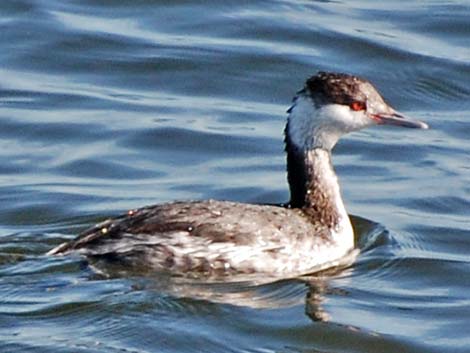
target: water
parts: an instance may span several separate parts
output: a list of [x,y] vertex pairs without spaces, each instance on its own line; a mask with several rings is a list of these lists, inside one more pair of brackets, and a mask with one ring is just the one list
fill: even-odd
[[[196,1],[4,0],[0,3],[0,332],[0,352],[470,352],[467,323],[470,316],[470,153],[470,50],[468,45],[470,8],[468,1],[393,1],[381,2],[359,1]],[[43,253],[96,222],[138,206],[178,199],[218,198],[250,202],[281,202],[287,200],[282,134],[286,110],[295,91],[317,70],[348,71],[372,79],[392,105],[409,115],[430,123],[431,131],[377,128],[353,134],[340,142],[335,151],[335,165],[342,182],[344,198],[357,230],[360,256],[353,265],[301,280],[286,280],[273,283],[182,283],[175,279],[136,273],[118,273],[105,280],[76,257],[50,258]]]

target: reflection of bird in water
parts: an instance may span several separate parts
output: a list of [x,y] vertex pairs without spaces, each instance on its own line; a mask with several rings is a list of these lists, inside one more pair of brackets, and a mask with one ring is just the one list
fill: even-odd
[[90,257],[124,262],[129,267],[148,268],[154,271],[167,271],[173,274],[185,275],[189,273],[210,276],[223,276],[255,273],[280,278],[292,277],[333,266],[354,247],[354,236],[350,220],[343,204],[337,179],[331,163],[331,150],[342,135],[373,125],[384,124],[416,128],[427,128],[426,124],[408,119],[398,113],[385,102],[373,86],[366,80],[350,75],[321,72],[307,80],[304,88],[298,92],[290,109],[285,134],[287,158],[287,173],[291,196],[289,204],[280,206],[248,204],[214,200],[190,202],[177,202],[140,208],[120,217],[103,222],[79,235],[76,239],[52,249],[49,254],[79,253]]

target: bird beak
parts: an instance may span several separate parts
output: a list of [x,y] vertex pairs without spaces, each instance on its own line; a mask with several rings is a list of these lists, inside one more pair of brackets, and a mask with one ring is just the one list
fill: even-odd
[[427,124],[421,121],[411,119],[397,112],[393,111],[392,113],[385,113],[371,114],[371,117],[377,124],[392,125],[410,128],[428,129],[429,127]]

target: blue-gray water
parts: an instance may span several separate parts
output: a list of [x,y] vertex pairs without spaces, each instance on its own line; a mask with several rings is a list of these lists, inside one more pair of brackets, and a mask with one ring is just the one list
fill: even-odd
[[[470,318],[470,4],[466,1],[281,1],[1,0],[0,13],[0,352],[470,352],[469,322]],[[217,198],[252,202],[281,202],[287,199],[282,132],[288,106],[295,91],[317,70],[346,71],[372,79],[392,106],[431,125],[428,131],[376,128],[349,135],[335,148],[335,163],[349,212],[362,218],[354,218],[361,254],[352,266],[304,281],[290,280],[261,285],[251,283],[231,284],[178,283],[172,278],[135,273],[103,279],[76,257],[50,258],[43,253],[91,224],[134,207],[177,199]]]

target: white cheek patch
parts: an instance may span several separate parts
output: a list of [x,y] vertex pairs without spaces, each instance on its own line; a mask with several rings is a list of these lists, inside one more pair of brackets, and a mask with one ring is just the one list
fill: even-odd
[[307,96],[299,96],[296,100],[294,105],[291,109],[288,119],[288,132],[290,141],[298,148],[304,150],[309,150],[316,147],[328,149],[332,149],[342,135],[358,130],[373,124],[372,119],[368,118],[364,111],[356,112],[352,111],[348,106],[337,104],[327,104],[317,109],[312,99]]
[[331,104],[324,107],[320,110],[322,115],[328,118],[329,122],[327,123],[333,128],[341,135],[351,132],[359,130],[367,126],[372,124],[371,118],[368,118],[364,111],[352,111],[348,106],[344,105],[335,104]]

